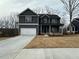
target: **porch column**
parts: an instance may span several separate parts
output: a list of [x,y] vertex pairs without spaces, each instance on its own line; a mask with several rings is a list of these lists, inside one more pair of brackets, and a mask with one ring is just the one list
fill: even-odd
[[51,26],[49,26],[49,33],[51,33]]
[[61,33],[63,36],[63,27],[61,27]]
[[42,33],[42,24],[40,29],[41,31],[40,32]]
[[75,25],[74,27],[74,33],[75,31]]
[[59,30],[60,28],[60,31],[59,31],[62,36],[63,32],[63,27],[60,26]]
[[73,33],[75,33],[75,26],[72,28],[74,28]]

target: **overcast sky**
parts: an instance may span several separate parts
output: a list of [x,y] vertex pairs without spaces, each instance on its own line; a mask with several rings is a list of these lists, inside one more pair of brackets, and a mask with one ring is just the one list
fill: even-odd
[[39,7],[40,7],[44,8],[42,7],[47,6],[54,9],[61,11],[63,11],[63,10],[62,6],[63,8],[61,1],[59,0],[0,0],[0,16],[8,15],[8,14],[12,13],[16,12],[15,13],[19,12],[19,13],[26,9],[27,8],[31,8],[31,9]]
[[[26,9],[28,8],[32,9],[37,8],[44,8],[46,6],[53,9],[57,10],[62,14],[64,10],[62,2],[59,0],[0,0],[0,16],[4,16],[14,13],[20,13]],[[66,21],[66,23],[69,23],[69,21]],[[64,18],[66,19],[67,18],[69,17]],[[67,19],[67,20],[68,20],[69,19]]]

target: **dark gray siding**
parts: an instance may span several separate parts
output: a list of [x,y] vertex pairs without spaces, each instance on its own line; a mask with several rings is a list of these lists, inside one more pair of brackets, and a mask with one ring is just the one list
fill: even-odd
[[25,23],[25,16],[19,16],[19,23]]
[[[39,20],[37,15],[25,15],[23,16],[19,16],[19,23],[34,23],[38,23]],[[29,17],[31,21],[29,22],[29,19],[28,21]]]
[[50,23],[50,18],[46,16],[45,18],[45,16],[41,18],[40,17],[41,23],[47,23],[45,24]]
[[51,24],[60,24],[60,19],[55,18],[51,18],[50,21]]
[[39,19],[37,15],[33,16],[32,17],[32,23],[38,23]]
[[38,19],[39,21],[38,16],[35,12],[34,12],[28,8],[17,16],[19,16],[19,23],[38,23]]

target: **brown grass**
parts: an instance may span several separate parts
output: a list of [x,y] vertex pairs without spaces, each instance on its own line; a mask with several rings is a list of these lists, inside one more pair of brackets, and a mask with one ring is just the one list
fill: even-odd
[[48,35],[48,37],[42,36],[37,36],[24,48],[79,48],[79,34],[75,35],[71,35],[67,36],[61,36],[55,37],[56,36],[52,37],[54,36],[49,37]]

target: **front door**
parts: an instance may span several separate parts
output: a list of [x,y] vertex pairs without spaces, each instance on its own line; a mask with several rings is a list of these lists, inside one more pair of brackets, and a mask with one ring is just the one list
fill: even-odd
[[49,33],[49,26],[45,25],[43,26],[42,27],[42,33],[47,34]]

